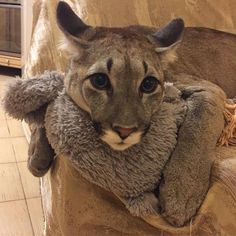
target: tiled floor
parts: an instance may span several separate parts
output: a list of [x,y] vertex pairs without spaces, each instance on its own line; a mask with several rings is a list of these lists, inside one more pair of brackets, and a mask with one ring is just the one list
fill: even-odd
[[[0,236],[34,236],[42,235],[43,217],[39,187],[39,179],[32,176],[27,169],[27,150],[28,146],[22,127],[21,122],[12,119],[6,116],[1,107],[0,108]],[[12,77],[0,75],[0,98],[2,98],[5,85]]]

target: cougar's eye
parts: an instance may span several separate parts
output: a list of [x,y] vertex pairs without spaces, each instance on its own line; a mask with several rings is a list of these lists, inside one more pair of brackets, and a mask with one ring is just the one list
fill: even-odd
[[140,91],[143,93],[150,93],[154,92],[159,84],[159,82],[156,78],[152,76],[149,76],[145,78],[142,82],[140,86]]
[[107,75],[102,73],[97,73],[95,74],[94,74],[90,76],[89,77],[90,80],[93,87],[95,87],[97,89],[104,90],[109,88],[110,87],[110,83],[109,79]]

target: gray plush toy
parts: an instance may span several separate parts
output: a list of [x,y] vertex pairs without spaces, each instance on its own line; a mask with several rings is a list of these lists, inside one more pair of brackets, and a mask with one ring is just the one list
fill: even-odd
[[[54,150],[57,155],[67,154],[76,168],[85,178],[118,196],[134,216],[145,216],[163,211],[163,216],[166,216],[165,207],[170,205],[175,211],[174,213],[181,216],[176,210],[183,206],[176,201],[183,202],[185,196],[189,199],[185,215],[180,219],[182,224],[195,214],[204,197],[209,185],[210,166],[212,162],[210,158],[222,126],[212,132],[207,141],[202,133],[204,128],[209,131],[216,126],[211,126],[209,118],[215,116],[214,120],[218,125],[222,115],[220,111],[223,107],[217,104],[218,95],[214,97],[212,91],[208,91],[198,86],[184,86],[181,91],[171,84],[165,84],[165,95],[159,110],[152,116],[149,130],[139,143],[123,151],[116,151],[100,139],[90,115],[79,108],[67,94],[63,84],[63,76],[55,72],[49,72],[40,76],[24,80],[17,80],[10,85],[4,100],[4,106],[9,115],[18,119],[25,119],[28,123],[33,124],[37,127],[32,134],[28,164],[30,171],[37,176],[41,176],[47,172],[54,158]],[[179,192],[179,199],[173,198],[169,191],[176,191],[175,186],[186,189],[184,193]],[[174,215],[167,215],[167,220],[176,216]],[[207,145],[200,147],[204,141]],[[179,224],[170,220],[171,224]],[[197,141],[196,137],[203,139]]]

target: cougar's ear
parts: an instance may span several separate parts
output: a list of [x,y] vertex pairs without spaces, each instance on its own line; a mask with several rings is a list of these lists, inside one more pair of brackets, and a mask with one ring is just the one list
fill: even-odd
[[160,56],[164,65],[165,66],[175,60],[176,56],[175,50],[181,41],[183,36],[184,30],[184,21],[180,18],[178,18],[173,20],[166,25],[155,33],[152,36],[157,44],[158,45],[156,49],[156,51]]
[[62,48],[70,47],[72,52],[73,50],[74,52],[75,47],[84,47],[88,46],[89,43],[82,37],[85,31],[92,27],[86,24],[81,20],[67,3],[63,1],[58,2],[57,11],[56,13],[57,17],[57,23],[62,32],[66,35],[65,39],[62,43]]

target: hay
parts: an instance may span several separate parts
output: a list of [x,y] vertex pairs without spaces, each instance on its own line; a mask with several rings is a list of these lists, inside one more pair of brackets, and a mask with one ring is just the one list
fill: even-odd
[[236,146],[236,99],[232,100],[227,100],[226,104],[225,105],[224,115],[225,121],[225,126],[220,137],[218,141],[218,145],[221,146]]

